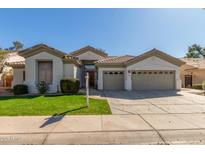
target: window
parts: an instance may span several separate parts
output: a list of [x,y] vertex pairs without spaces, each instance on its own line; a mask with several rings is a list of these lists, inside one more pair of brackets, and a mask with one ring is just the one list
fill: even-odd
[[95,70],[96,69],[94,64],[85,64],[84,66],[85,70]]
[[25,81],[25,70],[23,70],[23,81]]
[[52,84],[53,76],[53,70],[52,61],[39,61],[38,64],[38,80],[39,82],[44,81],[48,84]]

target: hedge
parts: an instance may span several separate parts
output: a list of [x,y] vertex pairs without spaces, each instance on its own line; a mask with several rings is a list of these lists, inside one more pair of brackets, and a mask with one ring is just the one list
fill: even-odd
[[77,93],[79,91],[80,87],[80,81],[76,78],[63,78],[65,79],[61,79],[60,84],[61,92],[64,93]]
[[198,89],[202,90],[202,84],[193,84],[192,87],[194,89]]
[[23,84],[18,84],[13,87],[13,91],[14,95],[19,95],[28,94],[28,86]]

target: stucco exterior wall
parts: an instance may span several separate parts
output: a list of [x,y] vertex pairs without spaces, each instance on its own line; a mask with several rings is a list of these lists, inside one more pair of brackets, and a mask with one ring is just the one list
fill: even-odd
[[82,73],[82,69],[80,67],[76,66],[75,65],[75,69],[74,69],[76,73],[76,75],[75,75],[77,79],[81,80],[80,81],[80,88],[82,85],[82,80],[83,78]]
[[201,84],[204,80],[205,82],[205,70],[197,70],[193,72],[193,84]]
[[67,77],[74,77],[75,75],[74,69],[75,65],[73,64],[63,64],[64,69],[63,73],[64,71],[64,75],[62,76]]
[[180,77],[182,81],[182,87],[185,87],[185,75],[192,75],[192,84],[201,84],[205,79],[205,69],[196,69],[186,70],[192,68],[194,68],[188,65],[182,65],[180,68]]
[[62,79],[63,75],[63,63],[61,58],[57,57],[46,52],[42,52],[30,57],[29,57],[25,59],[25,64],[26,80],[25,82],[28,86],[30,94],[31,93],[38,93],[38,91],[36,87],[36,85],[38,82],[38,67],[37,62],[40,61],[48,61],[48,60],[53,62],[53,80],[52,84],[49,85],[49,91],[47,92],[52,93],[57,92],[57,90],[60,86],[60,79]]
[[101,56],[90,51],[88,51],[84,53],[79,55],[80,56],[76,56],[81,60],[99,60],[105,58]]
[[23,84],[24,82],[23,77],[23,73],[24,69],[22,68],[14,68],[13,71],[13,78],[12,87],[18,84]]
[[[107,68],[99,67],[98,70],[98,78],[97,82],[98,84],[98,88],[99,90],[103,90],[103,71],[125,71],[125,68]],[[126,76],[125,77],[126,79]],[[125,86],[126,88],[126,85]]]

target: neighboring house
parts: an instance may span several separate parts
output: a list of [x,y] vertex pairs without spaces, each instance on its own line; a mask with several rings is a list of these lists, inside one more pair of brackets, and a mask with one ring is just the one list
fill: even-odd
[[8,58],[14,51],[0,51],[0,87],[11,87],[12,82],[13,78],[13,75],[12,68],[6,65],[5,64],[5,63]]
[[181,73],[182,87],[192,87],[193,84],[202,84],[203,81],[205,81],[205,59],[203,58],[182,58],[181,60],[185,62],[186,64],[181,66]]
[[104,52],[95,48],[88,46],[67,54],[44,44],[40,44],[19,52],[18,54],[5,63],[13,68],[13,76],[14,74],[13,86],[17,84],[21,84],[23,83],[28,85],[30,93],[37,93],[36,85],[40,81],[46,81],[49,85],[49,92],[56,92],[60,90],[60,80],[63,78],[69,77],[80,78],[82,88],[85,84],[85,73],[89,72],[89,85],[92,87],[96,87],[100,90],[172,90],[181,88],[180,71],[180,66],[185,63],[178,59],[164,53],[156,49],[154,49],[137,57],[128,55],[116,57],[110,57]]

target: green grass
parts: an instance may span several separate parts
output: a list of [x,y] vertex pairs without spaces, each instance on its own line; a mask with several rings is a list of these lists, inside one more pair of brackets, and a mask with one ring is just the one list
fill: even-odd
[[96,115],[107,114],[111,114],[111,111],[109,106],[107,100],[101,99],[94,99],[90,98],[90,107],[86,107],[86,99],[84,95],[66,95],[62,96],[26,96],[18,97],[20,96],[6,97],[0,97],[0,116],[22,116],[29,115],[27,116],[36,115]]

